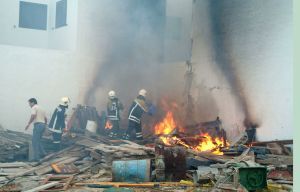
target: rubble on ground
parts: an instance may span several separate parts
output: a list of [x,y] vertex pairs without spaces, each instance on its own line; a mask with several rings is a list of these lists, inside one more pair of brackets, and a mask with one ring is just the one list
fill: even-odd
[[[249,146],[240,156],[218,155],[207,152],[196,152],[181,146],[165,147],[164,149],[168,156],[158,157],[156,148],[137,144],[133,142],[125,140],[109,140],[102,136],[93,136],[77,135],[74,139],[76,140],[75,144],[55,153],[50,154],[37,163],[21,162],[1,163],[0,180],[1,186],[0,191],[46,191],[63,190],[74,191],[78,190],[91,191],[102,189],[106,190],[120,188],[128,188],[128,191],[153,191],[157,190],[170,191],[197,191],[198,188],[202,191],[237,191],[235,190],[248,191],[243,185],[251,189],[259,188],[272,189],[276,188],[282,191],[291,191],[292,187],[292,167],[291,155],[281,154],[265,154],[264,158],[262,154],[254,153]],[[129,173],[122,175],[124,181],[115,181],[114,171],[118,173],[113,167],[114,162],[123,161],[134,162],[140,160],[150,160],[155,167],[150,167],[148,178],[143,180],[139,180]],[[163,175],[154,172],[160,172],[157,163],[159,158],[163,158],[164,164]],[[250,182],[244,177],[248,174],[252,177]],[[269,142],[276,143],[280,145],[280,141]]]
[[[215,132],[213,127],[208,127],[212,134],[221,135],[221,144],[210,150],[202,151],[192,145],[197,141],[205,141],[205,137],[172,132],[167,135],[155,135],[141,143],[118,139],[110,140],[104,135],[88,132],[85,128],[87,121],[95,119],[95,112],[94,108],[79,106],[71,119],[73,125],[69,133],[64,138],[65,147],[60,151],[56,152],[52,151],[45,157],[38,162],[29,162],[21,158],[17,161],[13,162],[5,156],[13,154],[18,158],[18,153],[23,154],[22,150],[18,151],[16,145],[23,146],[29,152],[28,143],[30,136],[4,129],[0,131],[0,136],[4,146],[12,151],[1,150],[0,177],[0,191],[25,191],[29,192],[44,191],[166,191],[278,191],[293,191],[293,165],[292,140],[280,140],[264,142],[249,141],[246,131],[232,143],[227,143],[225,130],[217,128]],[[198,126],[208,125],[203,123]]]
[[28,155],[29,145],[31,140],[31,136],[27,134],[10,130],[8,130],[4,129],[0,124],[0,162],[11,162],[17,160],[26,160],[28,159]]

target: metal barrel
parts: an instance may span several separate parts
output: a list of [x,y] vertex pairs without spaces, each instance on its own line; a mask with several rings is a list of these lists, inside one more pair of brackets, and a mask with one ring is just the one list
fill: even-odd
[[140,160],[127,160],[121,161],[123,160],[117,161],[113,161],[112,166],[112,171],[113,181],[116,182],[148,182],[150,181],[151,169],[151,159],[144,159]]

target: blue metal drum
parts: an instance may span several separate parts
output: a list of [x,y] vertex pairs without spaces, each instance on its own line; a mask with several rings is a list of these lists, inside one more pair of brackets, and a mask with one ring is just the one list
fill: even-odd
[[144,159],[142,160],[135,160],[117,161],[113,161],[112,166],[112,171],[113,181],[116,182],[148,182],[150,181],[151,169],[151,160],[149,159]]

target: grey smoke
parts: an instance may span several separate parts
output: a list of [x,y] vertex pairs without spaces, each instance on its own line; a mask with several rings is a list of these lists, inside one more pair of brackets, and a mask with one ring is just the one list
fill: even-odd
[[85,96],[85,103],[89,105],[97,105],[96,98],[96,92],[100,89],[103,93],[109,89],[115,89],[118,94],[122,96],[122,100],[127,103],[136,96],[138,90],[142,88],[153,90],[155,86],[153,82],[159,74],[159,66],[162,62],[163,56],[164,20],[165,18],[165,0],[114,0],[111,4],[107,15],[103,15],[109,24],[106,29],[102,29],[107,35],[110,46],[107,48],[103,64],[100,62],[96,69],[92,84]]

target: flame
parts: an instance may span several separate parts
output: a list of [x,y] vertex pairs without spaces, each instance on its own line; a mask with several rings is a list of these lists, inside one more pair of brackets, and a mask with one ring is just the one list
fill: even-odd
[[[167,134],[171,134],[176,127],[181,127],[176,124],[176,123],[174,119],[172,111],[168,111],[164,119],[160,122],[156,124],[154,128],[155,132],[155,134],[159,135],[163,135],[165,136],[160,136],[160,140],[166,145],[169,146],[176,145],[180,145],[198,152],[211,152],[214,154],[220,155],[224,154],[220,151],[220,147],[224,147],[224,143],[222,138],[216,137],[215,138],[211,137],[208,133],[203,133],[199,135],[195,135],[194,137],[199,139],[199,144],[195,146],[192,146],[188,144],[182,139],[176,136],[169,135]],[[229,145],[229,144],[226,140],[226,144]]]
[[110,120],[107,120],[105,125],[105,129],[112,129],[113,126]]
[[205,133],[200,135],[201,136],[205,139],[202,139],[198,146],[195,147],[196,150],[201,151],[210,151],[215,154],[220,155],[221,155],[224,153],[220,151],[220,147],[223,147],[223,143],[224,144],[222,139],[217,137],[216,138],[212,138],[208,133]]
[[166,116],[163,120],[163,121],[155,125],[154,130],[155,130],[155,134],[162,134],[166,135],[169,134],[175,129],[176,125],[176,124],[173,117],[173,113],[171,112],[167,112]]

